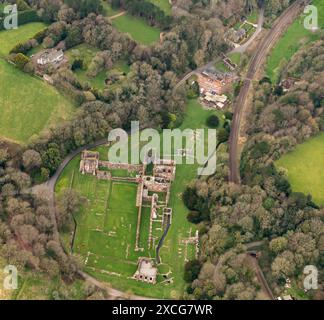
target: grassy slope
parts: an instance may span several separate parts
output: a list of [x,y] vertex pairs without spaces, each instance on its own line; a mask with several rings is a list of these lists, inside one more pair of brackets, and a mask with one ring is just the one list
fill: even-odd
[[[0,135],[12,140],[22,143],[26,143],[33,135],[37,134],[47,126],[59,120],[68,118],[72,113],[74,109],[71,103],[60,95],[54,88],[40,80],[22,72],[3,60],[0,60],[0,81],[1,85],[0,96],[0,108],[1,112],[0,121]],[[28,39],[36,33],[44,28],[44,24],[38,23],[31,23],[20,27],[16,30],[4,31],[0,32],[0,55],[7,55],[12,47],[17,43]]]
[[[136,253],[132,250],[134,246],[135,230],[137,215],[135,208],[135,189],[126,190],[129,186],[119,186],[120,190],[116,189],[115,185],[111,186],[110,182],[100,181],[90,176],[84,176],[78,173],[78,165],[81,157],[76,157],[67,167],[60,178],[56,188],[57,192],[69,187],[73,176],[73,187],[89,200],[77,216],[79,223],[75,246],[76,251],[86,257],[89,251],[98,253],[90,256],[87,265],[99,269],[104,269],[121,274],[121,276],[105,274],[93,269],[85,269],[96,277],[109,283],[115,287],[126,291],[130,290],[136,294],[167,298],[178,297],[183,290],[185,284],[183,280],[184,248],[180,243],[182,239],[188,236],[188,232],[191,228],[193,236],[195,226],[187,222],[186,217],[188,211],[184,205],[180,196],[189,182],[196,177],[197,165],[177,165],[176,179],[172,186],[172,191],[170,203],[174,211],[173,221],[164,245],[161,251],[161,255],[163,264],[159,267],[160,272],[167,272],[171,269],[174,280],[173,285],[158,284],[153,287],[146,284],[127,279],[127,277],[132,275],[136,269],[137,256],[154,256],[153,250]],[[192,99],[189,103],[186,116],[181,128],[205,128],[206,118],[211,114],[219,112],[203,110],[196,101]],[[104,228],[104,232],[117,231],[118,239],[108,236],[94,230],[97,228]],[[148,230],[148,213],[145,208],[141,226],[142,230]],[[142,232],[140,240],[140,244],[145,246],[147,242],[147,232]],[[99,149],[102,159],[106,158],[107,150],[103,146]],[[188,256],[193,257],[194,249],[189,245],[188,250]],[[158,238],[159,232],[155,229],[154,233]],[[127,249],[128,242],[132,245]]]
[[324,132],[316,137],[310,139],[306,142],[297,146],[295,150],[285,155],[276,162],[276,167],[282,167],[288,170],[288,178],[294,192],[303,192],[306,194],[311,194],[315,202],[320,205],[324,205],[324,197],[323,193],[324,187],[324,173],[323,169],[324,165]]
[[142,44],[149,45],[159,40],[160,35],[160,31],[158,28],[149,26],[145,21],[139,18],[131,16],[126,14],[117,18],[113,20],[113,24],[119,31],[130,34],[131,37],[136,41]]
[[[278,81],[279,73],[280,72],[279,68],[281,61],[289,61],[296,52],[304,45],[318,39],[318,34],[312,32],[304,28],[304,18],[305,17],[301,16],[289,27],[287,31],[274,48],[270,54],[267,61],[266,68],[266,73],[274,82]],[[320,0],[314,0],[313,3],[318,8],[319,20],[319,25],[322,29],[324,26],[324,1]]]
[[30,23],[19,27],[18,29],[6,31],[1,31],[0,34],[0,44],[1,42],[0,51],[0,55],[7,55],[12,48],[18,43],[27,40],[33,36],[38,32],[46,27],[46,25],[42,23]]

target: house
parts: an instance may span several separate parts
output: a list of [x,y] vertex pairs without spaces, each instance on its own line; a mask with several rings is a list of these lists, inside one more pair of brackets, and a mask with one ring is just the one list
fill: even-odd
[[51,64],[49,63],[54,64],[62,61],[64,57],[64,54],[62,50],[50,49],[52,50],[46,50],[41,53],[37,58],[37,64],[42,65]]
[[294,85],[296,83],[296,79],[290,78],[286,78],[288,79],[285,79],[280,82],[280,86],[283,87],[283,91],[286,92],[290,90]]
[[234,37],[233,39],[235,43],[238,43],[242,41],[246,36],[246,30],[242,28],[241,28],[235,32],[234,33]]
[[232,42],[236,44],[240,43],[246,36],[247,34],[246,30],[243,28],[239,28],[241,29],[236,30],[233,28],[232,28],[227,32],[226,37],[227,39]]
[[222,95],[213,94],[209,92],[207,92],[204,96],[203,98],[205,101],[206,102],[217,107],[221,109],[223,109],[228,99],[229,98],[225,95],[224,94]]
[[135,279],[138,281],[146,282],[147,283],[154,284],[156,283],[157,275],[157,269],[154,265],[153,261],[151,259],[147,258],[139,258],[138,263],[138,268],[133,277]]
[[219,72],[215,70],[209,69],[208,69],[198,74],[197,80],[199,85],[200,91],[201,94],[205,94],[207,92],[214,94],[222,95],[224,92],[231,88],[231,85],[235,79],[235,78],[234,74],[226,72],[226,73]]

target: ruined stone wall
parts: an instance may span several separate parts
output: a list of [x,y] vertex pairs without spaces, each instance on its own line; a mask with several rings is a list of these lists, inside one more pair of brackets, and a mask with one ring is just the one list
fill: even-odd
[[143,165],[136,165],[124,163],[114,163],[107,161],[99,161],[99,166],[107,168],[112,170],[116,169],[120,169],[127,170],[130,172],[142,172],[143,168]]

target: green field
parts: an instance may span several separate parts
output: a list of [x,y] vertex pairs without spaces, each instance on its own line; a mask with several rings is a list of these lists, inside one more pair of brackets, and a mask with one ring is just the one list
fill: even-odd
[[313,196],[313,200],[319,205],[324,205],[324,133],[310,139],[304,143],[297,146],[295,150],[285,155],[276,162],[276,167],[281,167],[286,169],[288,173],[288,179],[294,192],[302,192],[306,194],[310,194]]
[[36,23],[31,23],[21,26],[17,29],[6,31],[1,31],[0,34],[0,44],[1,42],[0,51],[0,56],[5,56],[9,54],[9,52],[17,43],[25,41],[31,38],[38,32],[46,27],[46,25],[42,23],[38,23],[34,22]]
[[158,28],[149,26],[145,21],[139,18],[135,17],[126,14],[117,18],[112,21],[114,27],[115,27],[120,31],[129,34],[132,38],[132,39],[141,44],[150,45],[159,40],[160,35],[160,31]]
[[[1,113],[0,120],[0,136],[20,143],[27,143],[31,137],[38,134],[46,127],[58,121],[69,118],[72,114],[74,110],[73,105],[66,99],[61,96],[54,88],[43,81],[22,72],[2,59],[0,59],[0,81],[1,85],[0,92],[0,109]],[[0,32],[0,56],[6,56],[14,45],[30,38],[37,32],[43,29],[46,25],[39,23],[32,23],[21,26],[17,30],[3,31]]]
[[[172,224],[160,253],[163,262],[159,267],[159,273],[164,274],[170,272],[173,283],[169,284],[164,283],[165,277],[159,275],[157,284],[153,286],[130,279],[136,270],[137,258],[141,256],[155,257],[155,250],[147,248],[149,221],[149,208],[144,208],[142,213],[140,245],[145,251],[139,252],[134,251],[136,225],[137,221],[136,194],[136,185],[128,182],[101,181],[92,176],[83,175],[78,172],[80,157],[78,156],[67,166],[60,178],[56,187],[56,193],[61,192],[70,186],[87,199],[81,210],[76,216],[78,223],[74,248],[75,253],[80,253],[86,263],[85,269],[88,273],[103,281],[110,283],[113,287],[140,295],[162,298],[176,298],[181,296],[185,285],[183,278],[183,269],[186,259],[194,258],[194,245],[185,246],[182,241],[190,235],[194,235],[195,226],[189,223],[186,218],[188,211],[182,202],[181,195],[187,184],[195,178],[197,173],[197,165],[177,165],[176,179],[172,185],[169,205],[173,208],[173,215]],[[218,114],[223,122],[221,113],[210,110],[203,110],[196,100],[191,100],[188,105],[186,116],[181,128],[206,128],[205,122],[207,117],[214,113]],[[156,244],[161,235],[161,223],[152,226]],[[107,147],[98,147],[102,160],[107,158]],[[125,176],[120,172],[114,172],[120,176]],[[65,241],[69,242],[67,235],[64,235]]]
[[[289,62],[294,54],[303,46],[319,38],[319,34],[310,31],[304,28],[304,14],[291,25],[283,36],[279,41],[271,52],[268,58],[265,69],[267,76],[269,76],[273,82],[278,82],[280,75],[280,66],[282,63],[285,65]],[[320,0],[314,0],[313,3],[318,9],[319,23],[319,27],[323,30],[324,24],[324,1]]]
[[171,13],[171,6],[169,2],[169,0],[148,0],[152,3],[157,6],[162,10],[166,13],[164,14],[170,15]]

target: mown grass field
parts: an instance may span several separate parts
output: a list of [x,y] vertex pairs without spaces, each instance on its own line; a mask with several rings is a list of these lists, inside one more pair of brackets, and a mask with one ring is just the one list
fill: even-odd
[[[4,59],[0,59],[0,81],[1,85],[0,92],[0,136],[19,143],[27,143],[31,137],[38,134],[45,128],[58,121],[69,118],[72,114],[74,110],[74,106],[66,99],[59,94],[54,88],[43,81],[24,73],[8,63]],[[16,44],[31,38],[34,34],[43,29],[46,25],[39,23],[31,23],[19,27],[17,30],[3,31],[0,32],[0,56],[7,56],[11,48]]]
[[313,200],[319,205],[324,205],[324,133],[310,139],[304,143],[297,146],[295,150],[285,155],[276,162],[276,167],[281,167],[286,169],[288,173],[288,179],[294,192],[302,192],[306,194],[310,194],[313,196]]
[[158,28],[150,26],[142,19],[125,14],[125,15],[121,16],[117,18],[112,21],[114,27],[115,27],[120,31],[129,34],[136,42],[147,45],[150,45],[159,40],[160,34],[161,31]]
[[[288,63],[292,57],[301,47],[319,39],[319,34],[311,31],[304,28],[304,21],[305,15],[303,15],[294,21],[295,22],[290,26],[286,32],[273,49],[270,54],[267,60],[265,71],[274,83],[278,81],[280,76],[280,65]],[[324,29],[324,0],[314,0],[313,3],[318,9],[318,14],[319,28]]]
[[[78,226],[74,248],[75,253],[80,253],[86,263],[85,270],[100,280],[110,283],[113,287],[140,295],[161,298],[179,298],[184,290],[183,270],[186,258],[194,258],[194,245],[188,245],[186,249],[182,241],[190,235],[194,236],[195,226],[189,223],[186,218],[188,211],[183,202],[181,196],[188,183],[197,176],[197,165],[177,165],[176,179],[172,185],[170,203],[174,213],[171,227],[168,233],[160,253],[163,262],[159,267],[159,273],[171,272],[172,284],[163,283],[164,278],[160,275],[157,284],[153,286],[130,279],[136,270],[136,263],[139,256],[155,257],[155,251],[147,249],[149,222],[149,209],[145,207],[142,213],[140,247],[144,248],[143,252],[134,252],[137,217],[136,198],[136,185],[131,183],[99,181],[94,176],[81,175],[78,171],[80,156],[70,162],[61,176],[56,187],[56,193],[60,192],[72,185],[73,189],[78,191],[86,200],[81,210],[76,216]],[[191,100],[188,105],[186,116],[181,129],[192,128],[206,128],[206,120],[209,115],[216,113],[222,118],[220,113],[212,110],[204,110],[196,100]],[[158,240],[161,235],[161,224],[153,225],[153,235]],[[98,150],[102,159],[107,159],[107,148],[99,146]]]

